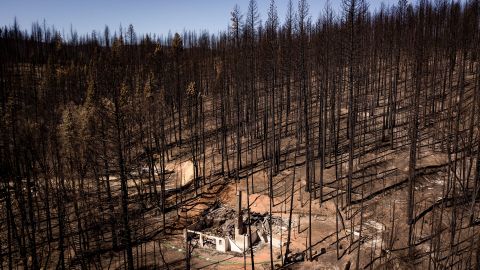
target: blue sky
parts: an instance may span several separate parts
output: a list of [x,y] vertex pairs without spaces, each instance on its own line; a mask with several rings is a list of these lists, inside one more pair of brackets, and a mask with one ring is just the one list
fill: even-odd
[[[56,29],[69,34],[71,25],[80,34],[90,33],[94,30],[102,32],[106,24],[110,27],[111,32],[118,30],[121,24],[125,29],[129,24],[133,24],[135,31],[140,34],[151,33],[167,35],[169,31],[173,32],[180,32],[184,30],[207,30],[211,33],[216,33],[220,30],[225,30],[229,22],[229,15],[235,4],[238,4],[242,13],[246,12],[248,5],[248,0],[142,0],[135,1],[113,0],[0,0],[0,25],[12,25],[15,16],[22,29],[30,29],[31,23],[37,21],[41,23],[45,20],[48,26],[54,25]],[[326,0],[309,0],[311,18],[316,20],[325,5]],[[270,0],[256,0],[262,20],[266,19],[269,4]],[[288,0],[276,0],[277,10],[282,21],[285,14]],[[369,0],[370,10],[377,9],[382,1]],[[330,0],[333,8],[339,10],[341,0]],[[382,0],[386,5],[394,4],[398,0]],[[297,0],[293,0],[294,6],[296,7]]]

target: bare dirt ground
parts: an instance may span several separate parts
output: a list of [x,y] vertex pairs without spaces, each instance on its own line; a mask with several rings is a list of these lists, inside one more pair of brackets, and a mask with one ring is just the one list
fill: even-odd
[[[323,191],[327,199],[321,202],[314,198],[312,202],[312,239],[315,261],[293,264],[291,269],[341,269],[349,262],[355,262],[359,256],[367,261],[391,251],[389,249],[401,249],[406,246],[404,239],[408,228],[405,224],[406,217],[394,209],[406,208],[406,195],[405,182],[408,170],[408,154],[403,148],[379,155],[374,153],[364,158],[366,164],[373,159],[382,166],[374,166],[364,171],[361,161],[356,167],[356,172],[369,176],[356,180],[356,185],[361,186],[357,190],[358,203],[348,210],[342,206],[342,197],[337,195],[343,191],[335,187],[338,183],[334,182],[335,168],[329,168],[324,171],[325,186]],[[297,227],[292,234],[291,253],[305,253],[308,246],[308,219],[310,194],[304,191],[305,165],[286,169],[274,177],[274,198],[272,208],[272,215],[287,218],[290,201],[289,196],[293,182],[295,186],[293,201],[293,219]],[[246,180],[238,183],[231,179],[226,185],[213,185],[211,189],[204,188],[204,194],[188,202],[179,213],[177,225],[179,228],[194,221],[215,202],[219,202],[232,208],[236,206],[235,196],[238,190],[242,190],[246,195]],[[244,256],[232,253],[222,253],[197,247],[192,250],[191,266],[195,269],[243,269],[245,264],[249,265],[251,261],[249,251]],[[270,199],[268,195],[268,177],[262,170],[253,174],[254,188],[250,187],[249,203],[251,212],[266,214],[269,210]],[[417,184],[415,189],[421,191],[419,201],[433,201],[441,196],[444,175],[440,169],[431,169]],[[169,236],[161,242],[165,262],[173,269],[182,269],[185,255],[185,245],[181,234]],[[419,160],[417,169],[420,171],[438,167],[446,162],[447,157],[442,153],[425,152]],[[255,249],[255,264],[259,267],[269,268],[270,258],[268,244]],[[281,254],[285,254],[285,245],[282,249],[274,248],[274,256],[276,264],[281,265]],[[352,213],[360,210],[362,207],[364,212],[361,223],[358,216],[351,219]],[[360,252],[351,243],[359,240],[360,234],[363,242]],[[188,170],[192,167],[180,165],[174,169]],[[402,269],[402,263],[400,259],[396,264],[396,269]],[[367,202],[363,203],[361,198],[372,196]],[[247,200],[243,200],[242,208],[247,209]],[[337,211],[342,220],[336,220]],[[294,168],[296,178],[292,181]],[[153,248],[147,244],[148,251]],[[336,238],[337,225],[339,234]],[[390,231],[395,225],[395,232]],[[207,196],[208,192],[215,196]],[[336,251],[337,245],[339,250],[338,255]],[[423,229],[419,227],[420,235]],[[421,246],[418,248],[429,249]],[[286,230],[282,232],[286,235]]]

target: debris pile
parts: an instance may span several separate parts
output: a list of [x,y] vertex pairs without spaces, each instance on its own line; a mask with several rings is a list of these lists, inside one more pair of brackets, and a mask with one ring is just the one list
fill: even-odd
[[[251,212],[249,216],[247,210],[236,211],[228,206],[224,205],[220,203],[216,203],[213,207],[205,211],[199,221],[188,228],[192,233],[196,233],[203,236],[201,241],[204,247],[211,248],[215,248],[215,243],[208,237],[216,239],[223,238],[225,242],[232,241],[239,246],[243,246],[244,237],[251,233],[252,235],[252,244],[245,247],[246,248],[252,247],[255,250],[259,246],[271,240],[275,246],[280,247],[284,241],[284,237],[288,228],[288,218],[277,217],[275,216],[271,217],[267,214],[263,214]],[[241,222],[245,230],[239,233],[237,230],[237,222]],[[291,228],[294,229],[297,223],[293,220],[291,222]],[[270,219],[271,221],[271,233],[270,230]],[[238,245],[238,241],[243,242]],[[261,242],[257,243],[258,239]]]

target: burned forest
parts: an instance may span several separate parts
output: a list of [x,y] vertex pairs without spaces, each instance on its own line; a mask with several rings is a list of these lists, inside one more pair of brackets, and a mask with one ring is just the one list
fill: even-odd
[[307,0],[288,1],[285,16],[277,11],[278,2],[272,1],[262,18],[255,0],[251,0],[244,6],[233,6],[224,30],[214,34],[202,30],[159,35],[137,33],[133,25],[84,34],[71,30],[67,35],[43,22],[24,29],[16,22],[0,28],[0,269],[399,269],[480,269],[480,1],[404,0],[372,10],[367,0],[343,0],[339,11],[326,2],[321,14],[311,14]]

